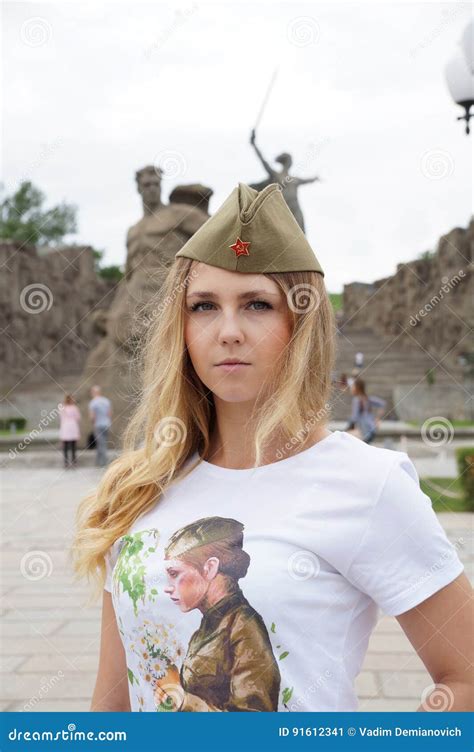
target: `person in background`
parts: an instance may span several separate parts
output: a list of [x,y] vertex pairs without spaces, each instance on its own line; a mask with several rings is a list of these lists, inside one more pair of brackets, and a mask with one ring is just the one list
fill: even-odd
[[111,417],[112,413],[110,400],[101,394],[101,388],[96,385],[91,388],[91,395],[92,399],[89,403],[89,414],[93,427],[94,436],[96,444],[96,465],[102,467],[106,465],[108,461],[107,452],[107,446],[108,434],[111,423]]
[[347,389],[348,385],[347,373],[341,373],[338,379],[336,379],[335,384],[335,385],[338,389],[342,391],[346,389]]
[[363,368],[364,362],[364,355],[361,351],[357,351],[355,355],[354,363],[354,367],[360,370]]
[[347,377],[347,386],[352,387],[357,377],[358,377],[359,371],[357,368],[353,368],[351,372],[351,375]]
[[[81,415],[72,395],[68,394],[64,398],[64,403],[60,403],[58,406],[60,418],[60,426],[59,437],[62,442],[65,468],[71,467],[75,467],[77,463],[76,456],[76,450],[77,442],[80,438],[80,427]],[[69,460],[69,454],[71,454],[71,458]]]
[[375,437],[380,420],[380,415],[379,411],[385,407],[386,401],[382,398],[373,396],[369,397],[366,392],[365,383],[361,378],[356,378],[351,385],[352,401],[352,411],[347,431],[356,435],[366,443],[371,443]]

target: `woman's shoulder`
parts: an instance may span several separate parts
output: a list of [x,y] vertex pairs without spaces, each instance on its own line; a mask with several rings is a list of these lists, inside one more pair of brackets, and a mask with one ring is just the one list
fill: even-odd
[[377,466],[391,465],[394,461],[394,458],[405,453],[391,448],[378,446],[373,444],[368,444],[353,434],[343,430],[337,430],[332,432],[334,440],[333,445],[335,452],[341,456],[346,461],[358,463],[362,460],[366,462],[373,463]]
[[232,629],[233,634],[244,636],[249,633],[255,636],[256,632],[261,632],[268,633],[262,617],[254,607],[245,599],[234,610],[229,619]]
[[73,404],[59,403],[58,408],[61,412],[64,411],[67,413],[80,413],[78,406],[75,404]]
[[371,489],[375,491],[387,480],[390,474],[396,474],[398,467],[401,472],[406,471],[416,480],[417,474],[413,464],[406,452],[366,443],[359,438],[345,431],[336,431],[336,439],[332,444],[332,466],[340,468],[338,477],[355,480],[367,490]]

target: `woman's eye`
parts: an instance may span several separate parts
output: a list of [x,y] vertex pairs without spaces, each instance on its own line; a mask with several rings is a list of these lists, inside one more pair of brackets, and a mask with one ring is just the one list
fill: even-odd
[[[261,300],[256,300],[251,302],[247,305],[252,306],[256,305],[259,306],[264,306],[253,310],[264,310],[273,308],[270,304],[265,301]],[[203,302],[201,303],[194,303],[190,308],[191,313],[199,310],[201,306],[213,306],[213,303],[209,302]],[[210,310],[208,309],[202,309],[205,310]]]
[[265,301],[257,300],[258,301],[253,301],[249,304],[252,305],[262,305],[265,307],[264,309],[260,308],[256,310],[260,310],[271,309],[272,307],[270,304]]
[[207,305],[211,305],[212,307],[212,303],[208,303],[204,302],[205,303],[196,303],[191,306],[190,310],[193,312],[199,309],[200,306]]

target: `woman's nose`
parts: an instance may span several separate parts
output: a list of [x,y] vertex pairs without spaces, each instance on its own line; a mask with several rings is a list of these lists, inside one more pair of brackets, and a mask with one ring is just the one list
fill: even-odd
[[219,318],[219,337],[222,342],[241,342],[243,339],[242,323],[239,317],[239,312],[234,310],[225,310]]
[[230,314],[222,321],[219,332],[219,338],[221,342],[226,343],[235,342],[240,343],[243,341],[244,337],[242,329],[236,317],[232,314]]

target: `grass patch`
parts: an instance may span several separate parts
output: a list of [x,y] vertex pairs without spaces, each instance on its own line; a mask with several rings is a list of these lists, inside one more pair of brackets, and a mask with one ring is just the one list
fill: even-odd
[[[437,512],[463,512],[470,511],[467,502],[463,497],[463,490],[459,479],[447,478],[434,478],[428,478],[420,479],[420,486],[422,491],[430,497],[434,511]],[[460,498],[454,498],[437,489],[446,489],[450,494],[455,493]],[[435,484],[436,489],[430,484]]]
[[[454,427],[467,427],[474,428],[474,422],[469,420],[450,420],[451,425]],[[407,424],[420,429],[423,424],[422,422],[414,421],[406,421]],[[433,418],[433,423],[437,422]]]
[[334,311],[338,311],[342,309],[342,304],[343,294],[341,293],[329,293],[329,297],[334,310]]

